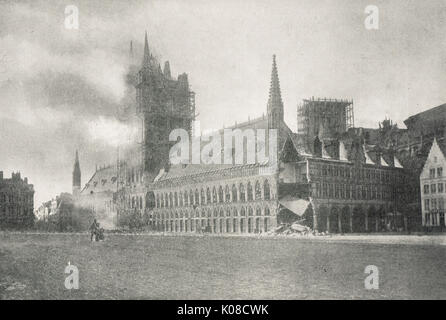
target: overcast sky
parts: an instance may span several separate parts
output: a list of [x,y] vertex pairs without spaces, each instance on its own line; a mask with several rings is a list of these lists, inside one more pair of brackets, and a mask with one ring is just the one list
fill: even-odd
[[[296,106],[301,100],[310,96],[354,99],[355,125],[373,127],[387,116],[404,128],[402,121],[412,114],[446,102],[446,2],[398,0],[382,1],[359,0],[343,1],[286,0],[256,1],[175,1],[171,0],[157,1],[1,1],[0,6],[0,167],[8,178],[12,170],[20,170],[36,187],[36,206],[63,191],[71,192],[71,177],[75,150],[79,148],[83,185],[94,171],[95,165],[116,161],[115,147],[128,133],[128,128],[115,118],[125,92],[124,75],[127,69],[129,40],[133,40],[140,60],[144,29],[148,31],[150,48],[161,61],[169,60],[173,75],[188,72],[191,87],[195,91],[200,123],[203,130],[218,128],[261,115],[266,111],[272,56],[276,53],[287,124],[296,131]],[[64,7],[71,4],[79,7],[79,30],[67,30],[64,26]],[[371,3],[379,8],[379,30],[366,30],[364,9]]]

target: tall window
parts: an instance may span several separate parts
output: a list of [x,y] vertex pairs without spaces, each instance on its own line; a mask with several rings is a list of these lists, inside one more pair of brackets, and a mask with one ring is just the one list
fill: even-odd
[[226,185],[225,190],[225,202],[230,202],[230,196],[231,198],[229,187],[230,186]]
[[212,201],[213,203],[217,203],[217,192],[215,187],[213,187],[212,196]]
[[204,189],[202,188],[200,192],[201,198],[201,204],[206,204],[206,201]]
[[436,184],[431,184],[431,188],[430,189],[431,193],[436,193]]
[[245,193],[245,189],[243,184],[240,184],[239,188],[240,196],[240,200],[241,202],[245,202],[246,200]]
[[264,199],[266,200],[270,200],[270,187],[269,183],[267,179],[265,179],[264,184]]
[[248,201],[252,201],[253,199],[253,193],[252,186],[250,182],[248,182],[247,189],[247,197]]
[[218,193],[219,201],[220,203],[223,202],[224,197],[223,190],[222,186],[219,186]]
[[207,187],[206,192],[207,203],[211,203],[212,202],[211,193],[209,187]]
[[197,188],[195,191],[195,200],[194,204],[197,205],[200,203],[199,200],[199,193]]
[[233,202],[237,202],[238,201],[237,196],[237,189],[235,184],[233,184],[232,187],[232,200]]
[[429,185],[424,185],[424,194],[429,194]]
[[187,206],[188,206],[188,193],[186,190],[184,193],[184,205]]
[[261,200],[262,195],[261,193],[261,189],[259,181],[256,181],[255,184],[255,200]]
[[438,192],[441,193],[444,191],[444,187],[443,183],[438,183]]
[[435,169],[430,169],[429,177],[431,178],[435,178]]
[[442,177],[442,169],[444,168],[440,167],[438,168],[437,169],[437,177]]
[[430,211],[430,203],[429,199],[425,199],[425,211]]

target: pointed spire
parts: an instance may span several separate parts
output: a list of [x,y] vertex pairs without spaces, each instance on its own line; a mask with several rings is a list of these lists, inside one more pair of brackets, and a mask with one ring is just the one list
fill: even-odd
[[76,150],[75,159],[75,161],[73,173],[73,178],[72,182],[73,190],[73,194],[75,194],[79,191],[81,184],[81,173],[79,161],[78,150]]
[[167,79],[171,79],[171,74],[169,61],[166,61],[164,65],[164,75]]
[[144,47],[143,64],[142,62],[143,67],[148,67],[150,63],[150,57],[151,57],[148,44],[147,30],[145,33]]
[[281,96],[280,83],[278,75],[278,73],[276,61],[276,57],[277,56],[273,55],[273,62],[272,67],[271,80],[269,94],[268,107],[269,109],[274,108],[278,108],[283,109],[283,104]]
[[131,40],[130,42],[129,55],[129,59],[130,65],[132,65],[134,60],[133,46],[133,42]]

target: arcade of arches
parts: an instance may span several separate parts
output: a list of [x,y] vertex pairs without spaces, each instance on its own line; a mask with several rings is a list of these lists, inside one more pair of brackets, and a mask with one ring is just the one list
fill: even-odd
[[231,181],[209,183],[166,190],[154,190],[155,206],[153,210],[151,223],[155,230],[173,232],[200,232],[204,231],[212,233],[259,233],[269,231],[276,226],[277,197],[276,186],[273,177],[257,177],[253,179],[239,179]]
[[384,205],[365,205],[361,204],[355,205],[345,205],[341,204],[323,205],[316,205],[316,214],[313,221],[315,230],[316,228],[319,232],[342,233],[348,233],[352,232],[357,233],[386,231],[386,226],[389,224],[400,228],[404,227],[404,222],[401,215],[392,215],[393,207]]

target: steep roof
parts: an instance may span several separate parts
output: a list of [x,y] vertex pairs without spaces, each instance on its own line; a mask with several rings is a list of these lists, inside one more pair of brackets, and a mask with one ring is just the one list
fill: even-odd
[[446,121],[446,103],[438,106],[424,111],[414,115],[410,117],[404,121],[405,124],[408,128],[414,125],[419,125],[424,128],[429,129],[430,124],[435,123],[439,123]]
[[117,173],[116,166],[110,166],[108,167],[102,168],[96,171],[81,191],[81,195],[87,195],[93,193],[98,193],[110,191],[115,192],[117,189]]

